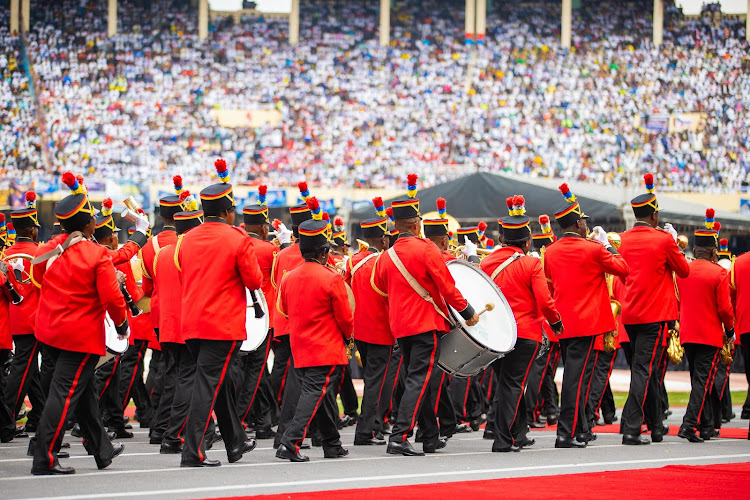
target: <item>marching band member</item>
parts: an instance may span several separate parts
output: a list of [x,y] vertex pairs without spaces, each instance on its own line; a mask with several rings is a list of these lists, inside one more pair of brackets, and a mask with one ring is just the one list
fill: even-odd
[[[211,419],[211,412],[216,411],[230,463],[234,463],[256,446],[255,440],[246,438],[246,434],[237,414],[234,387],[226,380],[228,371],[246,337],[245,325],[246,289],[255,290],[261,287],[262,275],[249,238],[238,228],[234,228],[235,206],[232,187],[228,182],[229,174],[224,160],[220,159],[214,162],[221,182],[203,189],[200,195],[206,222],[183,236],[175,251],[176,264],[181,274],[182,290],[181,329],[188,348],[196,359],[196,371],[190,408],[186,425],[181,467],[208,467],[221,465],[219,461],[207,458],[204,436]],[[216,323],[216,318],[221,318],[221,324]]]
[[[730,270],[730,290],[736,318],[736,325],[737,337],[740,341],[744,360],[750,360],[750,253],[745,253],[732,262]],[[750,417],[750,387],[748,390],[748,397],[743,405],[741,418],[746,418]],[[745,361],[745,366],[746,376],[750,376],[750,362]],[[748,437],[750,440],[750,432]]]
[[564,232],[563,237],[545,251],[544,270],[553,291],[553,297],[557,308],[566,327],[566,331],[560,336],[560,344],[565,365],[561,397],[561,410],[558,424],[555,448],[582,448],[595,437],[590,431],[586,417],[586,392],[593,368],[593,346],[596,336],[615,329],[605,277],[605,273],[625,277],[629,272],[628,265],[607,240],[606,234],[600,227],[595,233],[596,241],[587,240],[587,217],[566,184],[559,186],[567,203],[553,215]]
[[[388,297],[390,330],[399,342],[405,374],[405,389],[399,405],[397,419],[390,436],[387,452],[393,454],[420,456],[425,454],[414,449],[407,439],[418,419],[423,433],[423,452],[432,453],[446,445],[439,438],[439,432],[433,408],[423,404],[426,396],[430,396],[429,383],[431,374],[439,355],[438,335],[448,331],[448,310],[443,301],[448,302],[466,321],[469,326],[475,325],[479,319],[476,313],[456,288],[452,278],[437,247],[429,241],[418,238],[421,220],[416,192],[417,175],[409,174],[408,179],[408,196],[392,203],[393,214],[399,237],[394,246],[379,257],[372,274],[372,285],[380,295]],[[431,300],[425,298],[416,290],[425,290]]]
[[[34,334],[33,320],[39,304],[39,289],[31,284],[18,283],[17,287],[25,299],[18,305],[11,305],[9,311],[10,328],[15,348],[6,387],[6,403],[17,418],[27,393],[32,404],[25,427],[26,431],[35,431],[44,408],[46,399],[46,393],[42,386],[39,368],[39,355],[42,347]],[[36,192],[30,191],[25,194],[26,208],[10,212],[11,219],[16,231],[16,240],[5,252],[5,259],[18,259],[12,265],[17,282],[28,281],[22,275],[30,276],[31,258],[35,255],[38,248],[39,225],[36,204]],[[51,368],[47,359],[43,354],[43,368],[47,372],[46,377],[51,377]]]
[[[714,406],[714,416],[715,428],[719,429],[722,423],[727,423],[733,419],[736,415],[732,412],[732,405],[729,376],[732,364],[731,359],[728,363],[721,359],[719,365],[714,382],[714,387],[712,391],[711,401]],[[719,248],[717,254],[718,264],[728,270],[731,270],[732,254],[728,248],[729,241],[726,237],[719,239]],[[715,222],[714,228],[717,232],[717,237],[720,236],[720,222]],[[739,338],[730,352],[734,355],[735,349],[739,342]]]
[[338,415],[335,402],[336,388],[343,373],[343,367],[348,363],[344,340],[352,338],[353,318],[344,281],[340,274],[326,266],[329,249],[328,225],[324,220],[305,221],[298,227],[300,238],[299,248],[305,263],[291,271],[282,279],[278,290],[277,307],[279,313],[287,318],[294,365],[301,387],[300,397],[295,407],[294,419],[285,430],[275,457],[302,463],[310,459],[300,453],[300,447],[314,418],[320,435],[325,458],[338,458],[348,455],[348,450],[342,447],[337,427]]
[[540,261],[527,255],[531,247],[530,219],[525,214],[525,201],[523,196],[516,196],[506,199],[510,215],[499,220],[504,246],[483,259],[480,268],[503,290],[516,320],[518,336],[514,350],[491,365],[497,377],[493,406],[494,435],[493,452],[512,452],[534,444],[534,440],[527,437],[528,427],[526,419],[527,413],[524,397],[524,392],[528,376],[542,344],[542,322],[546,320],[555,334],[559,335],[564,332],[563,323],[551,297]]
[[249,424],[251,409],[255,407],[255,439],[269,439],[275,436],[272,426],[272,409],[276,404],[271,397],[272,392],[267,373],[267,362],[273,337],[273,319],[275,315],[275,291],[271,282],[271,275],[274,261],[280,249],[268,240],[270,224],[266,199],[267,186],[261,185],[258,190],[258,204],[245,207],[243,211],[245,230],[249,236],[263,276],[261,290],[265,297],[268,308],[270,330],[264,342],[254,351],[244,356],[244,370],[238,393],[238,410],[240,419]]
[[[361,405],[361,411],[355,430],[354,445],[386,445],[386,440],[375,437],[375,423],[379,416],[378,409],[387,379],[388,367],[395,340],[391,334],[388,323],[383,320],[387,316],[388,300],[375,292],[370,284],[372,270],[379,255],[389,247],[389,239],[387,233],[387,220],[383,211],[378,212],[379,217],[367,219],[360,224],[368,248],[356,254],[348,260],[345,281],[351,286],[357,306],[354,311],[353,332],[355,342],[361,358],[363,372],[364,390]],[[382,199],[376,198],[374,202],[376,210],[383,205]]]
[[95,229],[94,210],[78,180],[70,184],[71,194],[58,203],[54,210],[65,231],[40,247],[32,269],[32,282],[41,289],[39,306],[36,317],[35,332],[40,341],[44,343],[55,364],[47,400],[36,435],[37,439],[31,472],[36,475],[73,474],[76,469],[61,466],[57,458],[68,418],[72,413],[80,426],[86,450],[94,456],[98,468],[105,469],[124,448],[121,444],[112,445],[100,419],[97,399],[94,387],[94,371],[99,358],[105,354],[104,315],[108,312],[120,335],[127,335],[128,328],[125,302],[107,249],[89,240]]
[[[0,307],[0,366],[4,365],[10,356],[13,348],[13,339],[10,331],[9,310],[11,304],[14,300],[8,287],[9,282],[15,290],[15,283],[14,270],[5,262],[0,260]],[[12,441],[18,434],[15,415],[6,403],[5,392],[6,381],[5,370],[0,370],[0,443],[6,443]],[[0,256],[5,248],[7,234],[6,230],[5,215],[0,213]],[[22,437],[29,436],[24,432]]]
[[651,441],[661,442],[670,429],[662,424],[662,413],[658,372],[659,350],[668,330],[667,323],[678,318],[677,300],[674,291],[674,273],[680,278],[688,277],[689,270],[687,262],[677,244],[677,234],[670,224],[665,224],[665,230],[658,229],[659,217],[659,208],[654,190],[652,174],[644,175],[647,193],[636,197],[630,202],[637,221],[633,228],[621,234],[621,253],[631,270],[626,280],[622,302],[622,318],[630,343],[632,353],[630,390],[622,413],[621,428],[623,434],[622,443],[628,445],[639,445],[650,444],[649,440],[640,436],[645,413],[646,422],[651,430]]
[[677,435],[695,444],[715,436],[712,403],[708,400],[719,361],[719,353],[724,344],[725,339],[734,337],[734,315],[732,309],[727,271],[717,264],[717,235],[713,227],[713,210],[708,209],[706,217],[706,228],[694,231],[694,259],[689,265],[689,273],[684,277],[678,277],[677,284],[680,300],[680,343],[684,347],[689,365],[691,380],[691,391],[686,412]]

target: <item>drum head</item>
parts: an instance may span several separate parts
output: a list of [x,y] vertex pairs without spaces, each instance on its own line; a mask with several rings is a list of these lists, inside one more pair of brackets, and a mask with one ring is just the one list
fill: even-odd
[[482,271],[476,266],[461,259],[448,262],[448,268],[456,283],[457,288],[478,313],[489,303],[494,304],[494,309],[483,313],[478,324],[471,327],[466,326],[465,321],[453,308],[450,309],[453,316],[461,325],[464,330],[478,343],[498,353],[507,353],[515,346],[517,335],[517,327],[515,319],[509,304],[496,284]]
[[[108,312],[105,317],[105,342],[107,351],[115,355],[122,355],[127,351],[129,343],[128,338],[120,339],[118,337],[115,324],[111,319]],[[128,334],[130,334],[130,329],[128,326]]]
[[245,341],[241,344],[240,351],[245,353],[255,351],[265,340],[268,334],[269,324],[269,307],[262,290],[255,290],[256,296],[265,314],[260,318],[255,318],[255,310],[253,306],[253,300],[249,290],[246,290],[246,298],[247,302],[246,313],[246,330],[247,336]]

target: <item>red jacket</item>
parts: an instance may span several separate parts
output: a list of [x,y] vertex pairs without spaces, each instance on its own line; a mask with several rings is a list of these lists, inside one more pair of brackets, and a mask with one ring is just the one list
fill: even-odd
[[9,309],[11,306],[11,299],[5,285],[8,279],[4,274],[0,273],[0,350],[13,350],[13,340],[10,332]]
[[184,344],[184,340],[181,333],[181,326],[182,288],[181,277],[174,263],[175,244],[160,248],[155,260],[153,279],[156,288],[161,289],[160,296],[161,305],[159,313],[159,341]]
[[243,231],[230,225],[222,219],[215,217],[207,217],[204,223],[184,234],[177,244],[177,265],[183,283],[181,320],[183,339],[228,340],[246,340],[246,289],[255,290],[260,288],[263,279],[250,239]]
[[279,252],[279,248],[272,243],[261,239],[256,234],[250,234],[250,241],[256,256],[263,278],[261,289],[265,297],[268,306],[269,322],[269,327],[273,328],[276,309],[275,304],[275,289],[271,282],[271,275],[275,258]]
[[735,312],[737,324],[735,328],[738,341],[739,336],[750,332],[750,253],[745,253],[737,258],[734,262],[730,271],[730,290]]
[[286,275],[282,280],[279,290],[278,312],[289,319],[290,342],[295,368],[337,365],[344,365],[348,363],[343,339],[352,337],[353,318],[344,281],[340,274],[334,270],[313,262],[306,262]]
[[553,297],[557,308],[561,316],[566,331],[558,338],[572,338],[598,335],[615,329],[614,318],[611,313],[610,300],[605,278],[605,273],[621,277],[627,276],[629,272],[628,264],[619,254],[610,252],[599,243],[587,240],[574,233],[566,233],[557,242],[547,247],[544,257],[544,270],[553,290]]
[[[149,341],[156,340],[156,335],[150,320],[150,313],[142,313],[136,317],[133,317],[128,307],[128,320],[130,328],[130,334],[129,341],[130,345],[134,345],[134,340],[144,340]],[[126,275],[125,287],[135,303],[142,298],[144,294],[142,288],[136,283],[131,264],[128,262],[114,266],[116,269],[122,272]]]
[[141,248],[133,239],[128,241],[121,247],[117,250],[112,250],[106,247],[104,247],[107,251],[112,261],[115,266],[126,263],[129,263],[133,256],[137,254]]
[[[517,337],[542,342],[542,325],[545,319],[550,323],[558,322],[560,317],[550,294],[540,260],[530,256],[523,256],[512,263],[493,280],[500,287],[512,310],[517,324]],[[523,253],[521,249],[514,247],[503,247],[484,258],[479,267],[489,276],[502,264],[515,253]]]
[[[372,248],[356,254],[348,260],[345,281],[351,286],[355,299],[356,306],[354,312],[354,339],[372,344],[385,345],[393,345],[395,340],[391,334],[388,322],[388,301],[371,287],[370,280],[377,258],[378,252]],[[354,271],[354,270],[365,258],[369,259]]]
[[[10,318],[10,327],[11,335],[29,335],[34,333],[34,327],[35,317],[39,303],[39,288],[31,283],[25,285],[18,283],[14,279],[14,287],[24,298],[23,302],[17,306],[11,305],[9,310]],[[13,258],[15,256],[27,256],[34,257],[39,247],[37,243],[27,238],[18,238],[15,244],[6,250],[5,255],[6,260]],[[31,261],[28,259],[23,259],[24,271],[30,274],[31,267]]]
[[441,254],[443,258],[446,263],[458,259],[453,254],[447,251],[441,251]]
[[[411,287],[394,264],[386,251],[378,259],[372,274],[372,285],[378,293],[387,298],[389,305],[389,319],[390,329],[394,337],[398,338],[416,335],[432,331],[445,332],[449,331],[449,324],[440,314]],[[408,271],[431,296],[445,316],[449,314],[445,301],[466,319],[471,318],[475,312],[455,286],[455,282],[446,265],[440,251],[434,243],[408,234],[401,234],[393,247]]]
[[[616,319],[618,335],[616,344],[618,348],[625,342],[629,342],[629,338],[622,319],[622,315]],[[614,300],[619,301],[622,307],[622,298],[625,292],[625,286],[620,279],[613,279],[613,292]]]
[[[303,264],[304,260],[301,255],[299,245],[296,241],[294,244],[279,251],[272,265],[271,282],[277,293],[281,281],[284,275]],[[274,338],[289,334],[287,319],[282,315],[275,315],[273,324],[274,332]]]
[[727,271],[717,264],[698,258],[690,263],[690,272],[688,278],[678,278],[677,282],[680,299],[680,338],[681,344],[693,343],[711,346],[719,348],[723,346],[723,333],[734,326],[734,320],[729,289],[729,281]]
[[145,296],[150,297],[151,301],[150,307],[151,311],[150,315],[152,322],[153,328],[159,328],[160,300],[158,288],[154,286],[153,278],[155,255],[161,249],[169,245],[174,245],[177,240],[177,235],[173,227],[168,226],[161,232],[152,238],[145,244],[141,250],[140,257],[142,272],[142,285]]
[[[91,241],[84,240],[70,247],[52,263],[48,261],[32,266],[33,281],[41,285],[40,301],[35,324],[35,335],[39,341],[53,347],[69,351],[88,353],[101,356],[105,354],[104,318],[107,311],[115,324],[122,324],[127,318],[126,306],[116,278],[115,270],[106,248]],[[69,235],[64,232],[38,248],[37,255],[45,254],[66,241]]]
[[621,301],[623,308],[622,320],[625,324],[632,325],[676,320],[679,316],[676,298],[673,273],[682,278],[688,277],[689,267],[686,259],[670,234],[665,231],[656,229],[647,224],[638,222],[633,228],[621,234],[622,243],[619,251],[631,270],[625,281],[625,292]]

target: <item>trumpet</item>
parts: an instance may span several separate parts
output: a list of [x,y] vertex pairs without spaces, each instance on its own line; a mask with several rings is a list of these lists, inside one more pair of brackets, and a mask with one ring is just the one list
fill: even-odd
[[138,221],[142,217],[138,214],[138,210],[142,209],[141,205],[137,202],[132,195],[123,200],[123,204],[127,207],[121,213],[121,217],[129,222],[134,223]]
[[677,239],[677,243],[680,249],[684,251],[688,246],[689,245],[689,241],[687,236],[685,235],[679,235]]

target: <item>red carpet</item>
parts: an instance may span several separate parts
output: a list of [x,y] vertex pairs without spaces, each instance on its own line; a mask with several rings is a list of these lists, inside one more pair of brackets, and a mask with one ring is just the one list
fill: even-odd
[[750,498],[750,463],[701,466],[668,466],[660,468],[519,478],[455,482],[388,487],[280,494],[274,495],[227,497],[222,500],[255,499],[279,500],[283,499],[302,500],[327,500],[331,498],[356,498],[360,500],[380,500],[392,498],[426,499],[457,498],[470,495],[474,498],[497,498],[525,500],[537,497],[548,499],[568,499],[636,498],[640,500],[673,498],[703,500],[712,499],[729,500]]
[[[741,439],[748,439],[748,427],[722,427],[720,430],[720,438]],[[607,433],[617,434],[620,430],[620,423],[605,425],[597,425],[593,430],[594,433]],[[556,431],[557,427],[556,425],[538,429],[531,429],[531,431]],[[670,428],[670,435],[675,436],[678,430],[678,426],[672,425]],[[649,433],[644,431],[644,435]]]

